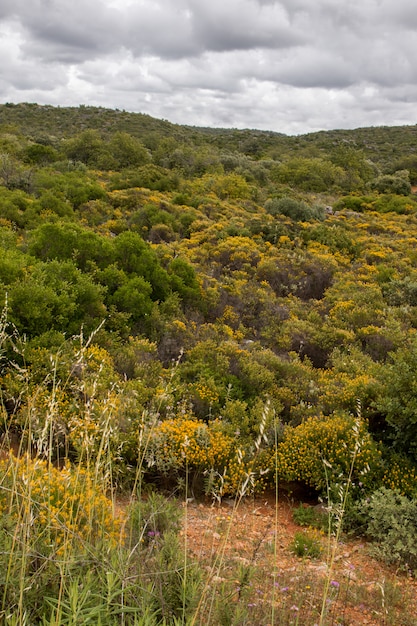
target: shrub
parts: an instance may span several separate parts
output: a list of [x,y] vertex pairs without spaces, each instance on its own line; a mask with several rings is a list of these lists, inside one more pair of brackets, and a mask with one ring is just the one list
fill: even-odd
[[165,475],[175,470],[188,468],[198,469],[221,468],[226,465],[232,449],[233,439],[223,433],[219,423],[215,421],[208,425],[199,421],[188,418],[184,419],[178,418],[165,421],[153,428],[146,453],[147,466],[154,466]]
[[373,203],[372,209],[380,213],[384,213],[393,212],[399,214],[410,214],[415,213],[417,206],[415,201],[413,198],[405,196],[392,194],[384,194],[377,197]]
[[402,173],[381,175],[374,179],[370,185],[372,189],[384,194],[388,194],[390,193],[407,196],[411,193],[411,185],[409,179],[408,172],[406,172],[406,176],[400,174]]
[[144,500],[140,499],[130,507],[129,520],[134,539],[141,541],[146,545],[161,538],[167,533],[178,533],[181,525],[182,510],[178,502],[171,501],[161,494],[151,492]]
[[94,482],[93,477],[85,470],[78,468],[75,472],[69,466],[60,471],[46,462],[38,459],[33,460],[26,456],[18,458],[11,454],[0,461],[0,509],[1,515],[17,528],[27,528],[30,533],[30,551],[41,557],[46,557],[55,551],[59,555],[63,555],[70,546],[81,550],[87,541],[105,545],[110,549],[117,546],[120,540],[124,520],[113,515],[112,503]]
[[254,451],[237,448],[230,460],[228,464],[224,469],[222,474],[217,473],[214,478],[211,490],[206,490],[219,499],[222,496],[229,494],[235,496],[241,497],[258,492],[263,492],[268,485],[269,475],[269,471],[267,467],[267,452],[263,450]]
[[398,492],[402,495],[413,497],[417,496],[417,466],[404,456],[399,454],[392,454],[388,460],[387,465],[382,477],[382,485],[387,488]]
[[278,475],[280,479],[290,481],[299,481],[319,491],[325,491],[328,484],[340,483],[341,477],[348,477],[353,460],[354,462],[353,481],[357,480],[362,483],[368,483],[372,477],[372,472],[368,471],[379,466],[380,455],[363,421],[344,414],[319,418],[315,417],[310,418],[295,428],[288,427],[284,434],[284,440],[278,445],[276,459]]
[[344,196],[337,200],[333,207],[334,211],[339,211],[345,209],[349,211],[359,212],[361,213],[366,210],[372,207],[373,196],[367,196],[347,195],[349,196]]
[[404,571],[413,572],[417,571],[417,545],[415,539],[417,531],[417,499],[410,499],[396,491],[382,487],[373,493],[371,497],[362,501],[360,509],[366,520],[366,533],[368,537],[377,542],[377,546],[373,550],[376,556],[388,564],[397,566]]
[[321,207],[311,207],[304,202],[288,197],[284,197],[279,199],[276,198],[268,200],[265,204],[265,208],[268,213],[274,216],[280,215],[280,214],[290,218],[296,221],[308,221],[312,219],[324,219],[323,211]]
[[190,471],[192,478],[205,475],[205,492],[220,500],[225,495],[244,495],[266,489],[269,472],[269,458],[265,450],[238,447],[235,439],[226,433],[222,424],[217,419],[208,424],[186,417],[167,420],[154,427],[146,438],[147,444],[145,455],[145,461],[149,469],[155,469],[163,475],[173,477],[182,477],[186,471]]

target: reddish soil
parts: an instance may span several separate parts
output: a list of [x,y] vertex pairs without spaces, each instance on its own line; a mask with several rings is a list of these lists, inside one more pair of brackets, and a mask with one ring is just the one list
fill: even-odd
[[[271,587],[275,587],[278,595],[286,595],[289,601],[273,600],[278,608],[275,624],[295,624],[312,626],[317,623],[326,579],[330,582],[328,594],[331,610],[325,623],[346,626],[366,625],[371,626],[412,626],[417,624],[417,583],[404,575],[400,575],[369,556],[369,546],[363,541],[342,539],[337,546],[333,567],[329,573],[327,553],[329,546],[328,538],[323,534],[317,538],[323,546],[323,554],[317,559],[302,559],[294,555],[290,547],[296,532],[304,529],[293,522],[292,507],[288,502],[281,502],[276,510],[274,497],[267,496],[244,500],[236,507],[234,502],[225,501],[220,505],[192,501],[186,508],[185,525],[189,552],[202,564],[217,583],[226,584],[236,577],[236,571],[246,567],[251,569],[257,593],[269,598],[263,602],[263,610],[266,614],[266,604],[271,605]],[[256,619],[256,605],[248,590],[248,606],[254,607],[254,623],[266,626],[269,622]],[[233,601],[238,601],[239,581],[236,581],[236,596]],[[291,610],[300,612],[291,618]]]

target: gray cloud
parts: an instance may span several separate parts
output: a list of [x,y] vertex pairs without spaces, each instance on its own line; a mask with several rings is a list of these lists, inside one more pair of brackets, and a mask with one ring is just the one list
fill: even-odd
[[412,0],[279,0],[91,0],[3,0],[0,7],[0,101],[28,101],[66,105],[91,104],[144,112],[180,123],[271,129],[290,134],[322,129],[387,124],[415,123],[417,72],[414,59],[417,46],[417,7]]

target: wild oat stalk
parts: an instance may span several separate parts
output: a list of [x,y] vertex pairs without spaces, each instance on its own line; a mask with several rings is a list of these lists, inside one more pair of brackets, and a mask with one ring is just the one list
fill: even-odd
[[274,550],[273,554],[274,558],[273,569],[273,581],[271,607],[271,626],[274,626],[275,622],[275,605],[276,583],[276,567],[278,552],[278,539],[277,541],[278,531],[279,493],[279,486],[278,465],[277,458],[278,436],[276,417],[275,415],[274,426],[274,453],[275,465],[274,469],[275,475],[275,507],[274,530]]
[[[362,443],[360,434],[361,428],[361,406],[359,398],[357,401],[357,415],[353,426],[354,442],[348,476],[345,483],[340,484],[338,491],[339,501],[338,505],[332,504],[331,499],[332,499],[331,488],[327,469],[332,467],[324,458],[324,467],[326,475],[327,494],[330,512],[329,519],[328,540],[327,573],[324,584],[320,617],[318,626],[324,626],[327,610],[327,601],[335,563],[336,556],[342,531],[344,515],[346,510],[349,493],[352,485],[352,481],[356,460],[361,450]],[[336,519],[336,523],[333,541],[332,540],[332,531],[331,527],[332,513]]]
[[[243,473],[241,482],[236,491],[229,522],[226,529],[226,532],[214,563],[211,568],[211,572],[202,591],[199,603],[193,616],[190,622],[190,626],[195,626],[198,617],[202,610],[203,603],[210,588],[212,593],[208,610],[204,615],[204,622],[209,624],[212,616],[217,586],[220,576],[219,576],[224,561],[226,548],[228,544],[231,529],[234,522],[237,510],[243,498],[253,491],[255,484],[255,471],[248,471]],[[265,429],[269,416],[271,408],[271,404],[268,398],[263,409],[259,427],[259,432],[254,442],[255,456],[260,453],[262,442],[268,443],[268,439],[265,433]],[[217,473],[217,476],[220,482],[215,490],[213,481],[208,483],[212,486],[211,494],[213,497],[213,501],[220,505],[224,492],[225,484],[227,476],[227,468],[224,468],[223,474]],[[239,447],[236,452],[237,460],[239,465],[243,465],[244,451]],[[209,476],[209,481],[213,480],[213,471]]]

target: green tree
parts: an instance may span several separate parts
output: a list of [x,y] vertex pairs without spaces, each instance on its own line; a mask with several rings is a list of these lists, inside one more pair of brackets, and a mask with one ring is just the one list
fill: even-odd
[[318,158],[293,157],[279,165],[271,173],[271,178],[277,182],[293,186],[306,191],[319,192],[325,192],[342,183],[344,175],[343,169],[326,159]]
[[118,169],[122,169],[132,167],[142,166],[150,162],[150,157],[149,153],[145,148],[140,140],[124,132],[117,132],[112,137],[108,145],[108,149],[115,160]]
[[62,145],[62,149],[68,159],[75,161],[79,161],[90,167],[96,166],[105,149],[105,144],[98,131],[88,129],[72,138],[64,141]]

